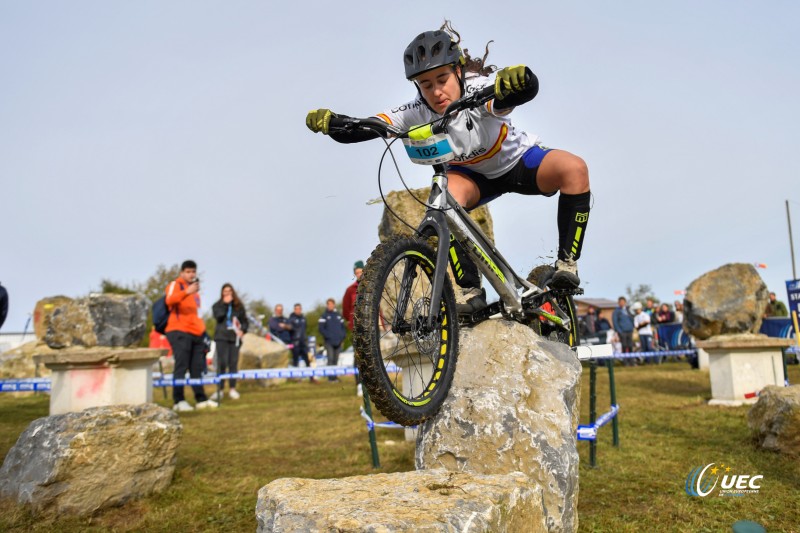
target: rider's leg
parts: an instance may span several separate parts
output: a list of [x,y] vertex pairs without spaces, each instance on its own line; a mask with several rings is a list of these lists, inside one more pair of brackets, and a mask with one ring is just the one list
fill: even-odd
[[545,194],[560,191],[557,220],[559,236],[558,259],[556,263],[556,271],[549,285],[557,287],[577,287],[580,282],[577,272],[577,261],[580,256],[589,216],[591,195],[587,165],[581,158],[563,150],[550,150],[545,155],[538,169],[536,179],[539,189]]
[[[449,260],[457,283],[461,288],[466,301],[456,305],[457,313],[462,314],[473,313],[487,306],[485,293],[480,286],[480,274],[477,267],[460,244],[451,238]],[[467,208],[475,206],[480,200],[480,192],[474,181],[464,174],[457,172],[448,172],[448,190],[455,200],[462,206]]]

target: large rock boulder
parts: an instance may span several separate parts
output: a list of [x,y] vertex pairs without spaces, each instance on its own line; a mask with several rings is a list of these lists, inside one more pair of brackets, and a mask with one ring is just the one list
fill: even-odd
[[763,448],[800,458],[800,385],[785,387],[771,385],[763,388],[756,403],[748,413],[748,424],[759,444]]
[[742,333],[758,333],[768,300],[768,288],[753,266],[749,264],[727,264],[696,279],[688,287],[684,302],[684,329],[698,339],[703,340],[716,335]]
[[291,352],[285,345],[279,342],[268,340],[261,336],[250,333],[246,333],[243,337],[239,355],[239,369],[256,369],[285,368],[288,364]]
[[6,352],[0,353],[0,378],[28,378],[49,376],[51,371],[40,364],[38,369],[33,357],[46,352],[51,354],[53,350],[43,344],[33,340]]
[[485,474],[502,474],[520,471],[543,489],[542,503],[548,531],[577,531],[578,470],[579,464],[576,435],[578,421],[581,366],[574,352],[568,346],[544,340],[527,327],[515,322],[490,319],[471,329],[463,329],[460,338],[460,353],[452,388],[439,414],[421,426],[416,447],[416,465],[418,469],[439,468],[455,471]]
[[29,504],[36,514],[66,514],[85,515],[110,506],[120,505],[132,498],[142,497],[166,489],[171,482],[182,428],[176,413],[153,404],[136,405],[120,405],[91,408],[84,411],[40,418],[31,423],[8,453],[0,471],[0,496],[13,499],[19,504]]
[[[416,228],[423,218],[426,209],[423,204],[427,202],[431,187],[411,190],[413,197],[406,191],[393,191],[386,195],[387,208],[385,207],[379,227],[379,239],[384,243],[388,237],[396,234],[409,236],[413,234],[412,230],[392,214],[391,210],[410,225]],[[484,205],[471,211],[470,216],[478,225],[491,242],[494,242],[493,223],[488,206]]]
[[150,303],[143,295],[93,294],[88,297],[74,300],[62,297],[44,300],[37,303],[36,309],[41,309],[35,329],[37,336],[52,348],[64,348],[77,345],[86,347],[101,346],[117,347],[138,345],[146,332],[146,324]]
[[450,472],[438,470],[357,476],[343,479],[318,480],[292,478],[275,480],[259,490],[256,508],[259,532],[333,531],[344,532],[422,532],[497,531],[531,533],[546,531],[542,513],[542,491],[522,474],[488,475]]
[[[291,359],[291,351],[281,342],[267,339],[261,336],[250,333],[246,333],[242,339],[242,344],[240,349],[239,364],[239,370],[252,369],[260,369],[287,368]],[[272,379],[258,380],[259,385],[270,387],[280,385],[286,382],[286,378],[276,378]]]

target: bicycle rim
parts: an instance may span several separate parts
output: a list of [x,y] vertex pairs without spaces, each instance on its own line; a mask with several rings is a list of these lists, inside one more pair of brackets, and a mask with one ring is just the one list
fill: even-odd
[[378,246],[371,256],[359,286],[356,308],[356,334],[354,338],[358,360],[359,371],[374,403],[387,418],[404,425],[418,424],[438,412],[451,384],[457,356],[458,339],[454,296],[449,280],[445,279],[439,310],[434,318],[432,327],[428,325],[434,270],[433,252],[425,243],[409,238],[398,238]]

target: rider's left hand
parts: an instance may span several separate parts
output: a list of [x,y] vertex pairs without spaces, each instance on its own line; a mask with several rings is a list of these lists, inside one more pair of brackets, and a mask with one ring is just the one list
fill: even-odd
[[526,86],[526,67],[523,65],[516,65],[518,66],[506,67],[500,70],[496,73],[495,90],[495,98],[501,100],[511,94],[517,92],[522,91]]
[[329,125],[331,117],[337,116],[328,109],[318,109],[307,113],[306,124],[309,129],[315,133],[320,132],[326,135],[329,135]]

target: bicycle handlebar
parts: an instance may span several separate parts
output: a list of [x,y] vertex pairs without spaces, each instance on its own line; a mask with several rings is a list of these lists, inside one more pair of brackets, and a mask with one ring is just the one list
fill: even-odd
[[[349,130],[363,130],[375,132],[382,136],[391,135],[401,138],[408,137],[408,131],[403,131],[379,119],[373,117],[367,118],[360,118],[332,116],[329,123],[330,129]],[[436,120],[432,126],[434,133],[440,133],[446,128],[447,124],[458,111],[476,108],[495,97],[494,85],[489,85],[472,94],[455,101],[448,106],[440,119]]]

